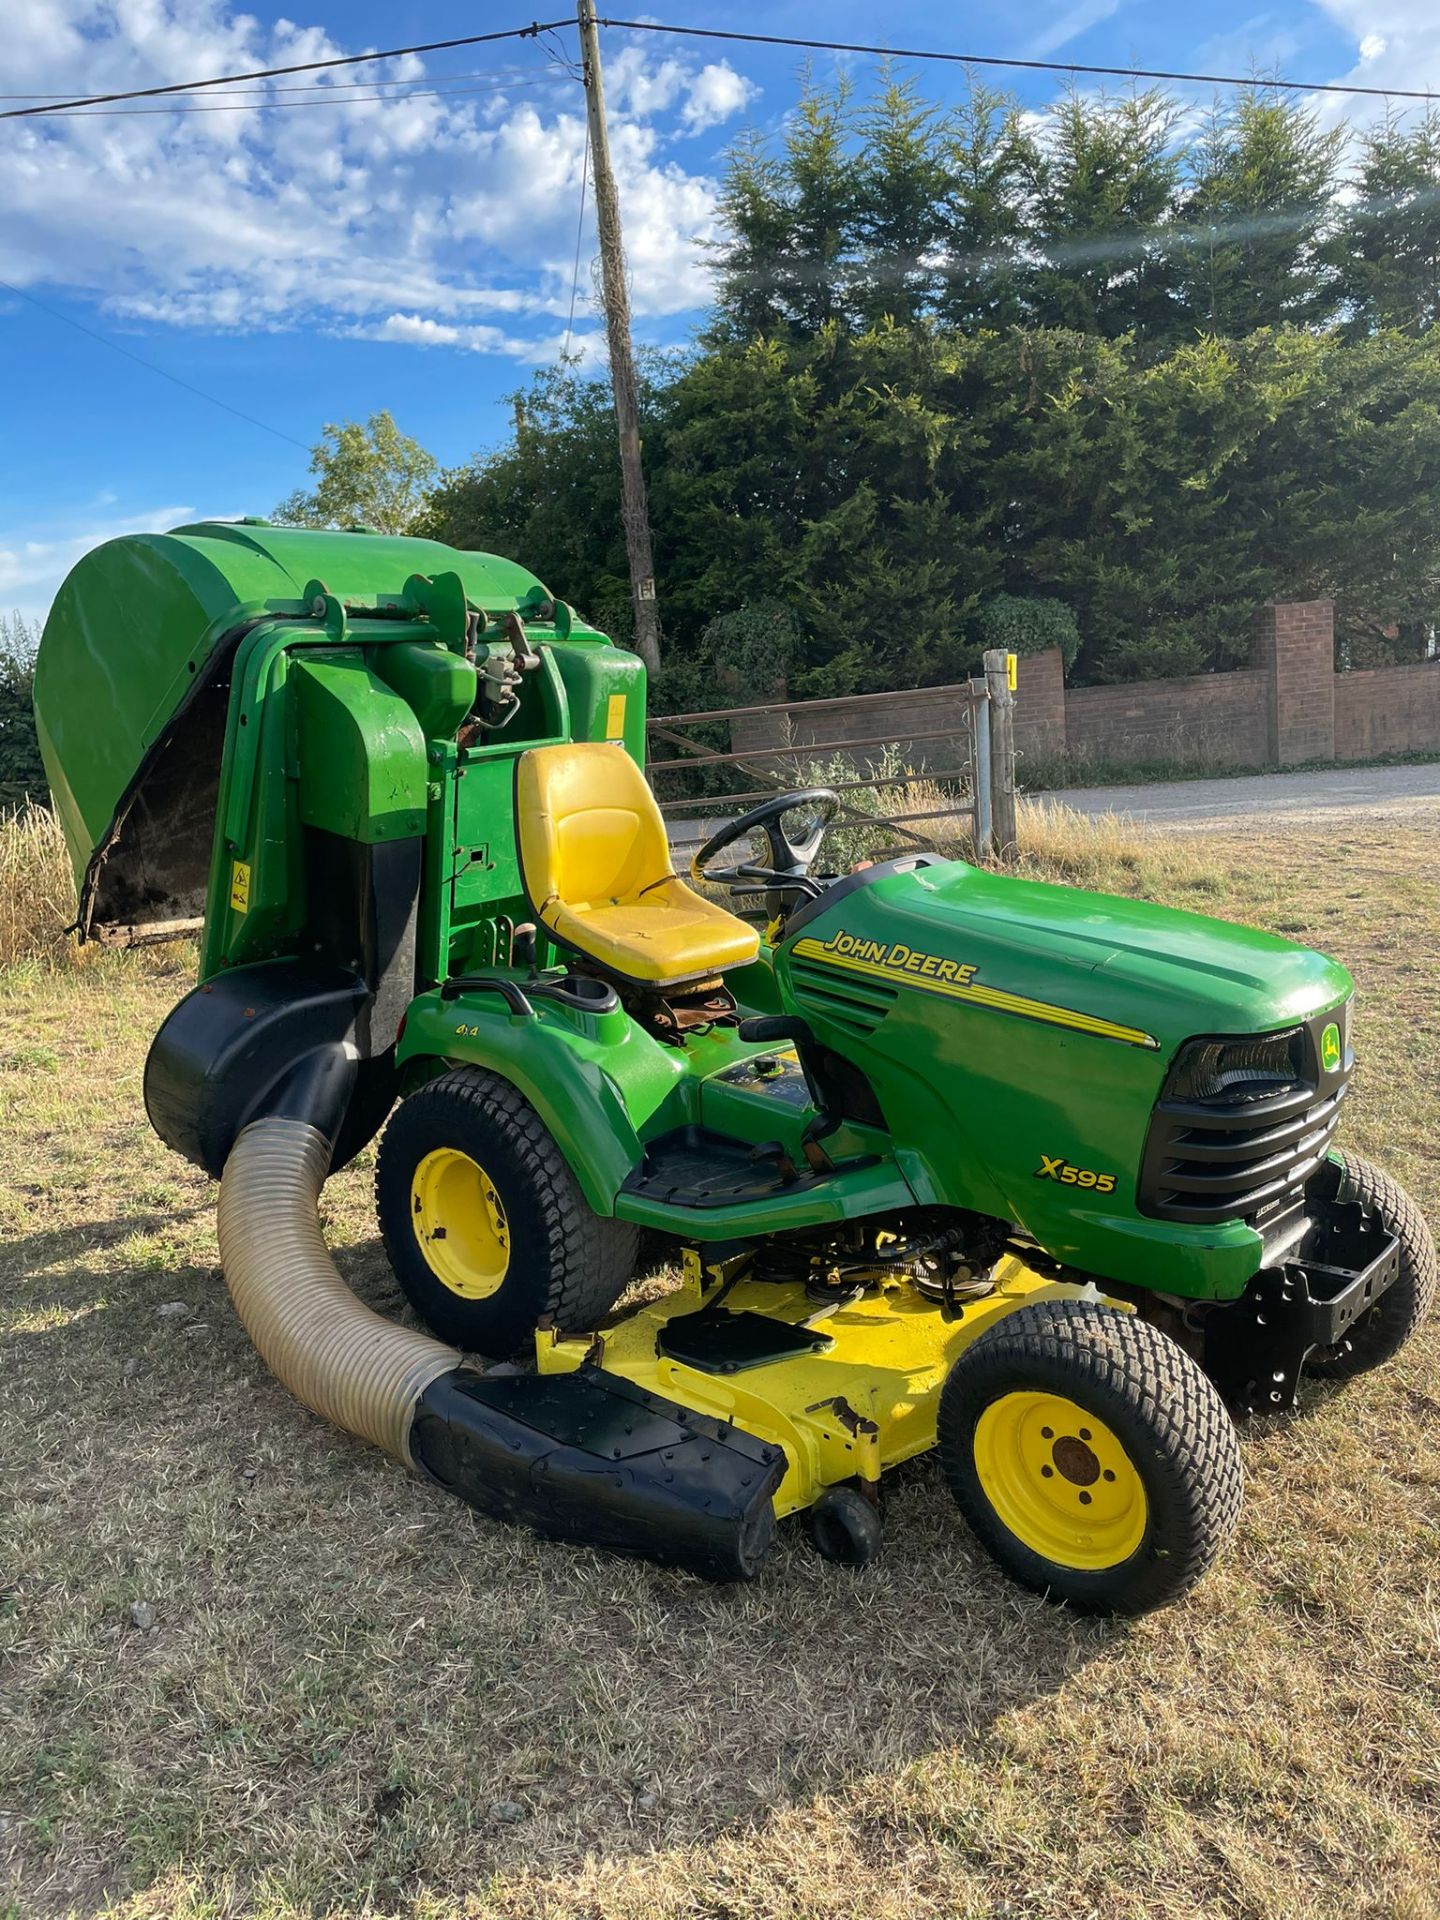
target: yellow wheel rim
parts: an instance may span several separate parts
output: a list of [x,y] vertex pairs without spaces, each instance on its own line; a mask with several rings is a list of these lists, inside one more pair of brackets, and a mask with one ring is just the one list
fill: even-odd
[[1018,1540],[1045,1559],[1070,1569],[1096,1571],[1120,1565],[1139,1549],[1147,1526],[1148,1503],[1143,1483],[1120,1441],[1102,1421],[1063,1395],[1017,1389],[987,1405],[974,1430],[973,1453],[980,1485],[999,1519]]
[[418,1245],[432,1273],[451,1292],[464,1299],[478,1300],[490,1297],[500,1288],[508,1270],[510,1257],[508,1220],[494,1184],[480,1164],[456,1148],[439,1148],[426,1155],[415,1168],[411,1190],[411,1218]]

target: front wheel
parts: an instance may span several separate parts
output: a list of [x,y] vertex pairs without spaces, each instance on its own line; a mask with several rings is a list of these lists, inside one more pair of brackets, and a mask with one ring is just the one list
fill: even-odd
[[1343,1152],[1338,1158],[1338,1200],[1356,1202],[1379,1218],[1386,1232],[1395,1235],[1399,1244],[1399,1270],[1393,1283],[1333,1347],[1315,1350],[1306,1361],[1306,1371],[1319,1378],[1345,1381],[1393,1359],[1434,1306],[1437,1287],[1437,1254],[1434,1240],[1420,1208],[1399,1184],[1371,1163],[1355,1155]]
[[1202,1577],[1236,1529],[1244,1479],[1234,1426],[1214,1386],[1173,1340],[1130,1314],[1074,1300],[1049,1300],[1014,1311],[962,1353],[943,1388],[939,1412],[939,1457],[953,1496],[983,1546],[1022,1585],[1085,1613],[1138,1615],[1176,1601]]
[[438,1335],[467,1351],[504,1358],[522,1347],[545,1317],[562,1332],[590,1331],[620,1296],[634,1269],[639,1230],[591,1211],[563,1154],[533,1108],[510,1083],[489,1072],[465,1066],[445,1073],[402,1101],[383,1135],[377,1161],[376,1202],[382,1237],[397,1279],[418,1314]]

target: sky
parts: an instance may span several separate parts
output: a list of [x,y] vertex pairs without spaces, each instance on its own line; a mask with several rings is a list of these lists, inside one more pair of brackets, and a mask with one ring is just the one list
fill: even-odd
[[[0,123],[0,609],[39,619],[71,563],[101,539],[201,518],[263,513],[307,478],[308,452],[326,425],[386,409],[447,467],[505,441],[512,394],[566,348],[600,359],[592,196],[579,223],[585,132],[573,26],[548,36],[294,78],[202,113],[154,101],[63,117]],[[986,54],[1440,89],[1440,9],[1430,0],[1221,0],[1193,10],[1166,0],[1033,0],[1002,11],[975,1],[767,1],[766,6],[664,0],[666,22]],[[775,135],[795,105],[806,57],[789,50],[605,30],[601,44],[638,342],[683,347],[704,318],[724,152],[748,128]],[[301,0],[287,11],[215,0],[0,0],[0,90],[12,99],[150,86],[526,24],[537,10],[530,0]],[[1002,77],[1027,107],[1042,109],[1065,79],[1018,73]],[[962,70],[929,64],[915,69],[929,98],[958,97]],[[1352,105],[1352,122],[1383,111],[1379,101]],[[875,63],[847,59],[863,90]],[[814,55],[817,79],[834,72],[832,56]]]

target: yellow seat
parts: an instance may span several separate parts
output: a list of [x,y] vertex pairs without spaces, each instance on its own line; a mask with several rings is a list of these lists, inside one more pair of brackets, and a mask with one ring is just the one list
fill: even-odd
[[726,910],[705,900],[674,874],[664,821],[642,770],[623,748],[614,744],[577,743],[528,750],[519,757],[516,778],[516,817],[521,865],[526,891],[542,922],[558,941],[624,978],[655,986],[673,986],[753,961],[759,948],[758,932]]

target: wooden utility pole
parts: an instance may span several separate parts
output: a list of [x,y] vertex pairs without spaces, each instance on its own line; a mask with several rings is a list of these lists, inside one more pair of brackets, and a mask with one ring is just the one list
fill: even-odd
[[622,512],[632,590],[636,649],[652,675],[660,666],[660,628],[647,500],[641,458],[636,379],[630,329],[630,311],[618,200],[609,147],[594,0],[578,0],[578,21],[582,51],[607,336],[619,444],[622,490]]

